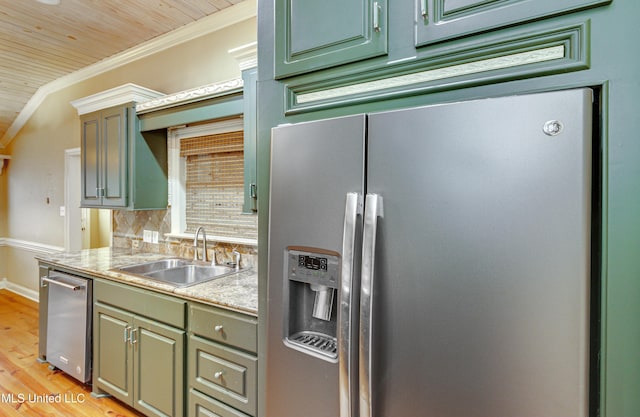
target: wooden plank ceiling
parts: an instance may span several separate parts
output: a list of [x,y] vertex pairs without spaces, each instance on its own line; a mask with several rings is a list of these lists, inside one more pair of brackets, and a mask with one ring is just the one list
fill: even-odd
[[0,0],[0,139],[2,137],[33,94],[43,85],[149,40],[224,9],[243,0],[60,0],[59,5],[48,5],[35,0]]

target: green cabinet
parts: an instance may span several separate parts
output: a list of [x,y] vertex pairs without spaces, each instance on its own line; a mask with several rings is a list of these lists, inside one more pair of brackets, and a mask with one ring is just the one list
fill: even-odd
[[565,0],[561,1],[553,0],[417,0],[416,19],[416,46],[420,46],[514,24],[580,9],[607,3],[612,0]]
[[[103,391],[149,416],[169,416],[178,417],[184,415],[185,359],[184,301],[142,290],[96,280],[94,287],[94,355],[93,376],[94,390]],[[168,321],[174,321],[173,325],[164,324],[165,316]],[[178,323],[182,323],[182,328],[172,326]]]
[[256,161],[257,145],[257,68],[253,67],[242,71],[243,85],[243,110],[244,132],[244,193],[243,212],[251,214],[257,212],[257,165]]
[[187,355],[189,382],[189,417],[217,415],[227,417],[245,417],[257,415],[257,320],[253,317],[200,304],[192,303],[189,307],[189,333]]
[[166,132],[158,131],[140,133],[138,127],[138,121],[132,104],[108,108],[81,116],[81,148],[82,152],[81,165],[81,185],[82,189],[81,200],[81,207],[143,209],[164,209],[167,205],[167,163]]
[[611,0],[487,0],[404,0],[387,4],[387,0],[331,0],[319,2],[299,0],[272,0],[274,5],[274,40],[275,78],[278,79],[374,58],[382,57],[359,70],[366,71],[416,59],[422,53],[421,48],[450,40],[561,14],[609,3]]
[[148,415],[162,415],[179,416],[183,414],[184,404],[184,363],[185,331],[169,327],[156,322],[139,317],[134,317],[132,342],[138,346],[134,353],[134,405]]
[[81,178],[82,188],[81,203],[83,207],[125,207],[127,203],[126,185],[127,181],[127,107],[115,107],[81,116],[82,133],[81,138],[82,160],[82,174]]
[[387,54],[387,0],[335,0],[317,1],[295,0],[276,0],[275,48],[276,58],[276,76],[281,77],[334,66],[345,63]]

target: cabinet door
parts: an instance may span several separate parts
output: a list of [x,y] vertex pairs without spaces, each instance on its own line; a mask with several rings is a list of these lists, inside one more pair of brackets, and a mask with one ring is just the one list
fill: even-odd
[[243,213],[254,214],[257,210],[257,123],[257,68],[252,68],[242,72],[242,76],[244,83],[243,89],[244,151],[244,194]]
[[102,111],[102,129],[101,129],[103,144],[103,181],[102,185],[103,191],[103,199],[102,204],[106,207],[125,207],[127,203],[127,116],[128,107],[117,107]]
[[99,135],[100,131],[100,112],[88,113],[81,118],[81,147],[82,151],[81,166],[82,171],[81,182],[82,191],[81,200],[82,207],[101,206],[101,199],[99,190],[101,186],[100,161],[101,156]]
[[110,393],[119,400],[132,406],[133,373],[131,364],[132,360],[132,350],[129,339],[132,328],[133,315],[96,302],[95,306],[94,325],[95,329],[94,336],[94,383],[99,388]]
[[184,415],[184,354],[185,332],[144,318],[135,317],[133,341],[135,360],[135,402],[134,407],[151,416],[168,416],[179,417]]
[[609,3],[612,0],[464,0],[418,0],[416,14],[416,46],[420,46],[470,34],[553,15],[564,13],[583,8]]
[[387,0],[331,0],[319,1],[297,0],[276,0],[276,40],[275,44],[276,64],[276,77],[292,75],[386,54],[387,50]]

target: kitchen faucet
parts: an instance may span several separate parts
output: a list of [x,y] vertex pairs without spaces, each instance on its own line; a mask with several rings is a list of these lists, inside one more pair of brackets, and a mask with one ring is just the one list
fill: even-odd
[[232,253],[234,257],[233,266],[234,266],[236,271],[238,271],[240,268],[240,260],[241,256],[240,252],[234,249],[232,252]]
[[200,231],[202,231],[203,239],[203,251],[202,260],[206,262],[208,261],[207,250],[206,232],[204,228],[201,226],[197,228],[195,233],[193,245],[194,249],[194,260],[197,261],[198,259],[198,238]]

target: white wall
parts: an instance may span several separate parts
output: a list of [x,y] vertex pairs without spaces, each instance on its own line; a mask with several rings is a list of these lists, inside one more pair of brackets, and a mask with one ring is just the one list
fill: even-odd
[[[9,283],[34,291],[38,288],[37,263],[34,258],[36,254],[64,247],[64,218],[60,216],[59,209],[64,203],[64,163],[65,149],[80,147],[80,122],[76,110],[70,105],[70,101],[130,82],[168,94],[212,83],[241,77],[241,73],[237,63],[227,50],[256,41],[255,9],[253,15],[238,23],[154,54],[69,86],[49,95],[42,103],[7,148],[1,151],[12,156],[10,167],[0,179],[0,239],[4,238],[4,245],[0,244],[0,279],[7,277]],[[28,242],[26,247],[11,242]]]

